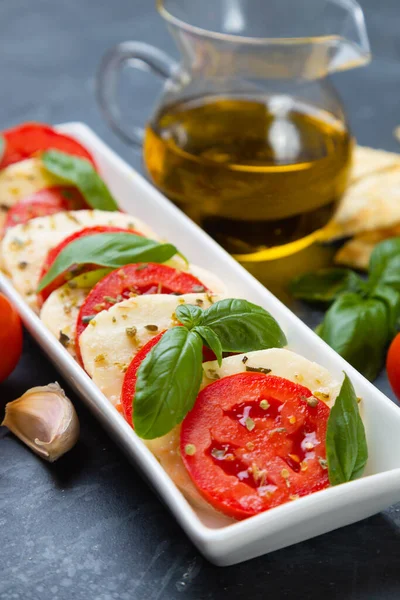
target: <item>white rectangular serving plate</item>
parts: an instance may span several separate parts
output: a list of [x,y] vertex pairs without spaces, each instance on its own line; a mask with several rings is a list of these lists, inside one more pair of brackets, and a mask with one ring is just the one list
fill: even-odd
[[212,271],[223,280],[232,296],[242,297],[262,306],[273,314],[287,334],[289,348],[321,364],[338,377],[344,369],[351,378],[358,396],[362,397],[362,412],[368,438],[369,458],[365,476],[361,479],[315,493],[240,522],[230,523],[222,516],[205,514],[192,508],[151,453],[134,433],[130,427],[58,341],[49,333],[40,320],[24,302],[6,277],[0,274],[0,288],[15,304],[27,328],[68,382],[77,392],[166,504],[192,541],[209,560],[218,565],[231,565],[304,540],[365,518],[400,500],[400,409],[339,356],[205,233],[109,148],[86,125],[79,123],[69,123],[59,126],[60,130],[77,138],[92,152],[105,179],[122,208],[148,223],[158,234],[174,243],[193,262]]

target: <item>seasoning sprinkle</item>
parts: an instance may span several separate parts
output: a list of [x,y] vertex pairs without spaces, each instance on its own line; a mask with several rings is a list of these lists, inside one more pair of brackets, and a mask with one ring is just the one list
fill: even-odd
[[99,303],[95,305],[94,306],[94,310],[97,312],[99,312],[105,309],[106,307],[106,303],[104,302],[100,303]]
[[97,315],[87,315],[82,317],[82,322],[86,324],[91,322],[93,318]]
[[195,304],[199,306],[199,307],[203,306],[204,302],[203,300],[198,298],[195,302],[197,303]]
[[112,304],[116,304],[118,302],[117,298],[116,298],[109,296],[104,296],[103,298],[105,302],[111,303]]
[[185,453],[190,456],[193,456],[196,452],[196,448],[194,444],[187,444],[185,447]]
[[271,371],[271,369],[260,367],[255,367],[247,366],[246,364],[246,371],[251,372],[256,372],[265,374],[269,374]]
[[64,333],[60,330],[59,335],[59,341],[66,349],[69,345],[70,341],[70,337]]
[[268,409],[270,406],[269,402],[265,399],[264,399],[262,400],[261,400],[259,405],[262,410],[268,410]]
[[136,271],[141,271],[148,268],[148,264],[147,263],[143,263],[139,265],[136,269]]
[[244,364],[248,361],[248,357],[246,356],[245,355],[242,359],[242,363]]
[[105,361],[106,357],[105,354],[101,353],[103,354],[99,354],[94,358],[94,362],[98,363],[101,362]]
[[117,320],[115,316],[112,317],[112,322],[115,323],[116,323]]
[[76,289],[78,287],[77,282],[73,280],[69,280],[67,283],[68,287],[71,289]]
[[292,502],[293,501],[299,499],[300,496],[297,494],[293,494],[295,495],[290,495],[289,498]]
[[247,442],[246,445],[246,449],[248,449],[250,451],[254,450],[255,446],[256,445],[252,442]]
[[245,424],[246,428],[248,431],[252,431],[253,430],[255,426],[255,422],[249,417],[248,416],[245,420]]
[[192,292],[197,293],[205,292],[206,290],[204,286],[202,285],[195,284],[192,288]]
[[18,268],[21,270],[23,270],[27,268],[28,264],[28,262],[24,261],[22,261],[18,263]]
[[289,423],[291,424],[295,424],[297,419],[296,418],[295,416],[290,416],[289,419]]
[[224,460],[226,455],[226,449],[224,449],[212,448],[211,452],[211,456],[217,460]]
[[132,327],[127,327],[125,330],[127,336],[130,337],[135,337],[137,333],[137,328],[134,326],[130,326]]
[[327,470],[328,468],[328,464],[327,460],[322,458],[323,457],[319,457],[318,460],[320,465],[322,469]]
[[308,405],[309,406],[313,408],[317,407],[319,402],[317,398],[313,396],[311,396],[307,398],[303,397]]
[[211,379],[216,380],[220,379],[220,377],[216,370],[212,369],[208,369],[207,374],[208,378]]
[[145,329],[151,332],[155,332],[158,331],[158,326],[156,325],[148,324],[150,325],[145,325]]
[[286,432],[286,428],[284,427],[280,427],[270,430],[269,434],[272,435],[276,433],[284,433]]

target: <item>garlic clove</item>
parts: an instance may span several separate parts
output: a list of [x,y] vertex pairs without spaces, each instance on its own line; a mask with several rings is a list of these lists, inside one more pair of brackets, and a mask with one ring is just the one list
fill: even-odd
[[32,450],[41,457],[50,462],[55,461],[74,446],[79,436],[79,421],[73,406],[58,383],[52,383],[48,385],[31,388],[20,397],[6,405],[5,417],[2,423],[6,427]]

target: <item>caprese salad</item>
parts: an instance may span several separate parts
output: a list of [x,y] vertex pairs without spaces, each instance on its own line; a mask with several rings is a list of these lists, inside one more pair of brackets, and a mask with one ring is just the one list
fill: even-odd
[[26,124],[1,133],[0,142],[1,266],[13,285],[54,336],[81,365],[113,405],[119,410],[189,500],[198,506],[220,512],[233,519],[242,519],[311,493],[359,477],[364,470],[368,454],[365,434],[354,390],[348,376],[337,378],[319,365],[289,350],[284,331],[266,310],[243,299],[231,297],[223,282],[209,271],[189,263],[174,244],[160,239],[147,223],[118,209],[118,203],[97,170],[96,161],[79,142],[43,124]]

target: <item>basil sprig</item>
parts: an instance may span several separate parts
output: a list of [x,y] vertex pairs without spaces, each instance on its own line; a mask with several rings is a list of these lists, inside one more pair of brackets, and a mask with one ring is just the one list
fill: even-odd
[[399,329],[400,317],[400,238],[392,238],[377,245],[373,251],[370,260],[368,277],[363,279],[349,269],[327,269],[303,275],[294,279],[290,287],[292,294],[297,298],[313,302],[332,303],[321,323],[315,331],[335,350],[370,380],[375,379],[384,363],[385,349]]
[[332,486],[356,479],[362,475],[368,458],[368,452],[364,426],[360,416],[355,392],[351,382],[346,374],[339,394],[330,412],[327,425],[326,446],[329,480]]
[[269,313],[260,307],[244,300],[226,299],[217,302],[203,312],[199,307],[190,305],[179,305],[174,314],[182,326],[177,326],[167,331],[148,354],[138,369],[136,387],[134,398],[133,422],[136,433],[142,438],[151,439],[164,435],[180,423],[193,406],[200,388],[202,376],[202,349],[203,343],[214,351],[220,365],[223,351],[247,352],[251,349],[265,349],[273,347],[281,347],[286,344],[286,338],[278,324]]
[[85,264],[94,264],[99,266],[115,268],[137,262],[151,262],[162,263],[168,260],[177,253],[176,247],[168,243],[161,243],[132,233],[116,232],[114,233],[101,233],[79,238],[66,246],[59,254],[46,274],[39,283],[37,290],[39,292],[49,285],[55,278],[73,266]]
[[107,211],[117,211],[119,207],[105,183],[88,160],[80,158],[55,150],[47,150],[41,156],[42,164],[47,171],[58,178],[64,183],[76,187],[81,193],[88,205],[92,208]]

